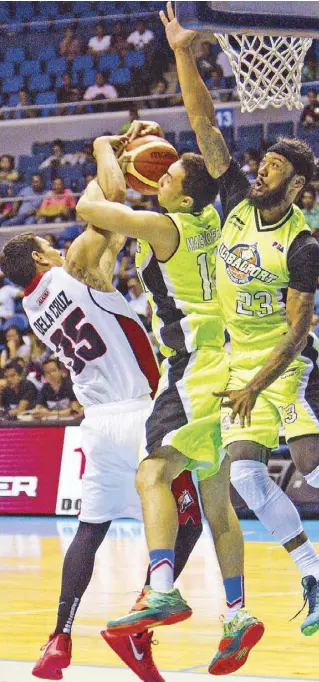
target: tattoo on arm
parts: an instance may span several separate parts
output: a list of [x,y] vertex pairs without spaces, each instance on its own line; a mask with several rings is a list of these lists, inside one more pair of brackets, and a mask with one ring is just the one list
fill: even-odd
[[194,124],[194,128],[199,148],[202,154],[208,171],[213,178],[217,179],[226,172],[230,164],[231,158],[228,148],[222,135],[218,128],[213,127],[208,118],[204,117],[196,117]]
[[304,348],[307,342],[307,337],[310,329],[314,306],[314,294],[302,292],[289,288],[287,298],[286,312],[288,327],[288,332],[282,336],[281,340],[274,348],[266,360],[263,367],[248,385],[253,389],[259,392],[267,387],[277,379]]

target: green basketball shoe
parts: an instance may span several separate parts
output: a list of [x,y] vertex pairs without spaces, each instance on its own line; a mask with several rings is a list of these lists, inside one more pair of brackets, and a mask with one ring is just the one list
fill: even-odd
[[224,623],[224,633],[219,645],[218,651],[211,663],[208,670],[211,675],[224,675],[234,672],[244,665],[251,649],[256,645],[263,635],[264,631],[264,625],[254,617],[246,609],[240,609],[236,614],[231,622]]
[[147,587],[143,591],[129,614],[116,620],[107,623],[107,629],[109,633],[128,635],[136,634],[142,632],[147,629],[162,625],[167,625],[176,623],[187,619],[192,615],[192,611],[185,601],[182,597],[178,589],[174,589],[167,593],[157,592]]

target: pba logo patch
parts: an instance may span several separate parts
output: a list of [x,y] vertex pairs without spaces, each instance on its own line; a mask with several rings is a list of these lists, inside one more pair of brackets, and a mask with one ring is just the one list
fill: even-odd
[[227,273],[232,282],[242,285],[247,284],[255,279],[265,283],[271,283],[276,280],[278,276],[261,267],[260,256],[258,250],[258,242],[251,244],[238,244],[229,249],[222,242],[219,247],[219,255],[224,260]]

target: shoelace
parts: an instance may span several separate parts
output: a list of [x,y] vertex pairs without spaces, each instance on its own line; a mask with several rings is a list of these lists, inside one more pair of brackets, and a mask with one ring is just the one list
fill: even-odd
[[302,606],[300,610],[291,618],[290,618],[288,622],[293,621],[297,616],[301,614],[309,600],[309,604],[308,615],[312,613],[317,605],[317,601],[319,602],[319,594],[318,585],[316,584],[311,588],[313,589],[308,589],[308,585],[304,587],[303,596],[304,601]]
[[158,640],[153,639],[149,639],[145,648],[144,663],[145,663],[147,668],[149,669],[155,666],[155,664],[153,660],[152,653],[151,645],[157,646],[159,644]]

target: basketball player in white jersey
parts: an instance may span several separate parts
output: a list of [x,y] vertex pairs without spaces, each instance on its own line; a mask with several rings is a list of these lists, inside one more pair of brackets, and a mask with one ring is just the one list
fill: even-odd
[[[4,247],[1,259],[2,269],[10,280],[26,288],[23,303],[33,332],[51,349],[70,371],[77,399],[84,406],[85,419],[81,426],[83,433],[83,448],[86,458],[79,528],[64,560],[61,592],[56,629],[50,637],[42,656],[33,668],[33,675],[43,679],[62,680],[62,669],[69,666],[71,659],[71,628],[78,606],[92,576],[96,551],[102,542],[113,519],[126,517],[141,518],[140,502],[134,484],[138,461],[138,453],[151,400],[158,384],[158,368],[146,332],[129,304],[111,284],[117,255],[125,241],[125,237],[89,226],[73,243],[65,260],[46,240],[29,233],[13,237]],[[105,638],[126,664],[145,682],[164,682],[152,659],[151,648],[152,633],[145,632],[139,637],[113,637],[111,642]],[[105,162],[105,197],[122,203],[125,196],[125,182],[107,138],[100,138],[94,143],[102,148]],[[191,533],[191,548],[181,550],[180,573],[201,531],[200,520]],[[91,185],[92,200],[102,200],[104,193]],[[179,543],[187,546],[185,532]]]

